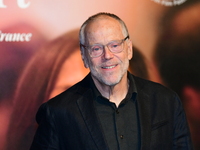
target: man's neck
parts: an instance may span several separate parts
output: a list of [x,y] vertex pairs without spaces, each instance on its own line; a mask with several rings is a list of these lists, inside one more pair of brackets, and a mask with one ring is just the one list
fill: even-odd
[[129,84],[127,76],[126,76],[124,77],[123,77],[121,81],[117,84],[112,86],[109,86],[99,82],[98,80],[94,79],[93,78],[94,83],[101,94],[102,96],[108,99],[110,100],[108,101],[115,103],[116,107],[118,107],[121,102],[126,96],[128,92],[129,86]]

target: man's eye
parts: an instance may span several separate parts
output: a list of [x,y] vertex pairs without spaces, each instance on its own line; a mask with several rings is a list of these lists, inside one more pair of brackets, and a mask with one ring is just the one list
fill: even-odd
[[113,43],[109,46],[112,48],[116,48],[120,45],[117,43]]
[[98,51],[102,48],[98,46],[96,46],[91,48],[93,52],[94,51]]

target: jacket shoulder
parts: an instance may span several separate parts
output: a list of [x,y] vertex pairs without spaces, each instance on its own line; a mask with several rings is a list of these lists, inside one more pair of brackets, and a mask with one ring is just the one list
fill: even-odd
[[88,74],[84,79],[74,85],[68,89],[54,97],[48,101],[46,102],[50,105],[56,106],[59,105],[70,105],[68,104],[73,103],[78,99],[84,96],[85,96],[85,94],[91,91],[90,85],[89,84],[90,80],[90,76]]
[[180,103],[180,99],[176,92],[175,92],[169,88],[159,83],[158,83],[144,79],[137,77],[134,76],[134,78],[138,94],[141,95],[146,95],[150,99],[154,101],[165,103]]
[[138,92],[139,91],[143,90],[144,91],[153,93],[157,92],[166,93],[173,94],[177,94],[174,91],[167,87],[159,83],[144,79],[143,79],[139,77],[133,76]]

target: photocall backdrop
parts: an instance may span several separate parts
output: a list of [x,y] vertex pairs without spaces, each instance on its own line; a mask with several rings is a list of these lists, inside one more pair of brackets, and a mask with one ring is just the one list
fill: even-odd
[[78,36],[79,29],[83,22],[90,16],[99,12],[107,12],[116,14],[126,23],[133,43],[134,57],[130,62],[130,66],[129,70],[135,75],[163,84],[176,91],[182,99],[190,127],[193,141],[196,149],[200,149],[199,143],[200,135],[200,105],[199,78],[200,74],[199,47],[200,36],[199,32],[200,22],[200,4],[198,0],[127,0],[57,0],[0,0],[0,142],[0,150],[27,150],[30,146],[32,140],[37,126],[35,119],[35,115],[39,106],[44,102],[60,93],[82,79],[90,71],[83,66],[80,54]]

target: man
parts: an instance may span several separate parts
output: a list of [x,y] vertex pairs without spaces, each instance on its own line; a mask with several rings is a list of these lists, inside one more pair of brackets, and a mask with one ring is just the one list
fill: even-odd
[[129,61],[132,57],[132,46],[127,29],[124,23],[120,18],[113,14],[105,13],[99,13],[89,18],[82,26],[80,30],[80,37],[81,53],[84,65],[90,69],[90,73],[83,80],[41,106],[36,117],[39,126],[30,150],[68,150],[118,150],[130,150],[137,149],[148,150],[163,149],[161,150],[182,149],[187,150],[191,149],[191,142],[188,128],[184,112],[179,99],[175,93],[168,89],[156,83],[141,79],[134,76],[127,72]]

